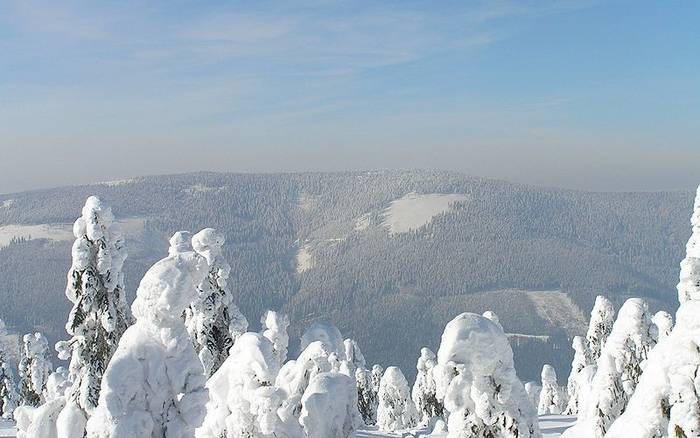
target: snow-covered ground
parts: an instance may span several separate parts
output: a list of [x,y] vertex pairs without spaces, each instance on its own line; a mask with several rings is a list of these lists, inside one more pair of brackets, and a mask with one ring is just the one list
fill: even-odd
[[[56,241],[73,241],[74,239],[72,228],[74,224],[38,224],[32,225],[14,224],[0,226],[0,248],[7,246],[13,238],[38,239],[46,239]],[[131,237],[139,234],[144,230],[145,222],[144,218],[127,218],[118,221],[127,237]]]
[[541,317],[551,322],[553,326],[563,328],[569,333],[584,333],[587,327],[587,318],[566,293],[555,290],[553,291],[526,291],[527,295],[535,305],[538,313]]
[[[560,437],[564,430],[572,426],[575,422],[576,418],[571,416],[548,415],[539,417],[539,423],[543,438],[555,438]],[[404,438],[413,437],[418,438],[428,435],[427,429],[410,430],[393,434],[376,431],[376,427],[365,430],[357,431],[357,438]],[[15,432],[12,423],[4,420],[0,419],[0,437],[15,437]]]
[[409,193],[402,198],[392,201],[384,213],[384,220],[382,225],[389,229],[391,234],[402,233],[417,229],[431,222],[436,215],[449,211],[453,203],[469,200],[467,196],[463,194],[423,194]]

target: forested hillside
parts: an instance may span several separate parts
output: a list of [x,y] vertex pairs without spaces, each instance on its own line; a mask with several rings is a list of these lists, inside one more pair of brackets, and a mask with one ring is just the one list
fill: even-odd
[[70,261],[70,229],[88,195],[97,194],[110,203],[126,232],[129,256],[124,266],[129,300],[145,270],[167,252],[167,239],[176,231],[217,227],[227,238],[225,251],[232,268],[229,282],[238,304],[254,328],[266,308],[281,309],[290,314],[292,340],[312,321],[330,317],[346,335],[359,341],[369,362],[400,366],[410,375],[421,346],[436,348],[444,324],[460,312],[496,311],[510,336],[522,380],[535,379],[545,361],[556,365],[559,376],[567,376],[571,353],[568,338],[585,330],[584,324],[596,294],[608,295],[618,304],[631,295],[648,299],[653,308],[674,309],[677,271],[689,233],[686,221],[693,197],[690,192],[638,193],[589,193],[527,186],[469,177],[458,173],[426,171],[381,171],[367,172],[284,174],[228,174],[206,173],[153,177],[0,196],[0,317],[19,332],[44,331],[51,342],[67,338],[63,326],[70,307],[64,293]]

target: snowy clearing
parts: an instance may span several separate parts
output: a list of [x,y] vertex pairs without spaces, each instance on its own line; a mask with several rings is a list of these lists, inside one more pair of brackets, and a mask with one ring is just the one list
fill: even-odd
[[15,200],[13,199],[8,199],[1,202],[3,203],[0,206],[0,208],[9,208],[14,204]]
[[94,183],[98,185],[110,186],[110,187],[122,185],[129,184],[136,182],[136,179],[121,179],[119,180],[105,181]]
[[539,315],[544,319],[549,321],[555,326],[564,328],[569,335],[576,335],[585,333],[587,325],[587,318],[568,296],[566,293],[559,291],[526,291],[528,296],[536,306]]
[[302,273],[312,268],[313,266],[313,260],[310,245],[304,245],[299,248],[297,253],[296,260],[297,265],[296,268],[297,273]]
[[436,215],[449,211],[453,203],[466,201],[469,198],[463,194],[422,194],[410,193],[401,198],[393,201],[384,213],[384,220],[382,225],[386,227],[391,234],[395,234],[402,233],[417,229],[425,225],[429,224]]
[[[73,241],[74,239],[72,228],[73,224],[41,224],[33,225],[12,224],[8,225],[0,226],[0,248],[8,246],[13,238],[38,239],[45,239],[55,241]],[[144,218],[128,218],[117,221],[121,226],[124,233],[129,237],[139,234],[144,230],[145,222]]]

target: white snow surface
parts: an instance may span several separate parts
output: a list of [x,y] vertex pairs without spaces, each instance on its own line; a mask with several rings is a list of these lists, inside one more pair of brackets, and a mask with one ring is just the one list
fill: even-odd
[[[73,241],[75,238],[73,232],[73,224],[34,224],[30,225],[22,224],[10,224],[0,226],[0,248],[7,247],[13,238],[38,239],[45,239],[53,241]],[[139,234],[144,231],[145,221],[143,218],[126,218],[117,221],[121,227],[124,234],[128,237],[134,236]]]
[[311,246],[307,244],[299,247],[296,257],[296,269],[297,273],[302,273],[312,268],[313,266],[313,257],[311,251]]
[[434,217],[442,213],[449,211],[454,203],[467,201],[469,199],[467,195],[463,194],[424,194],[410,193],[400,198],[392,201],[383,214],[384,218],[382,225],[386,227],[391,234],[397,234],[415,230],[430,223]]

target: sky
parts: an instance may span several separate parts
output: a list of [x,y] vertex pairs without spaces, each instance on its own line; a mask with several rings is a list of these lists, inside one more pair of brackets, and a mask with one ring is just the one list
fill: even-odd
[[437,168],[517,182],[591,190],[665,190],[694,188],[700,181],[700,1],[587,0],[531,1],[372,0],[228,1],[63,1],[3,0],[0,4],[0,193],[159,174],[206,170],[244,172],[310,171],[392,168]]

